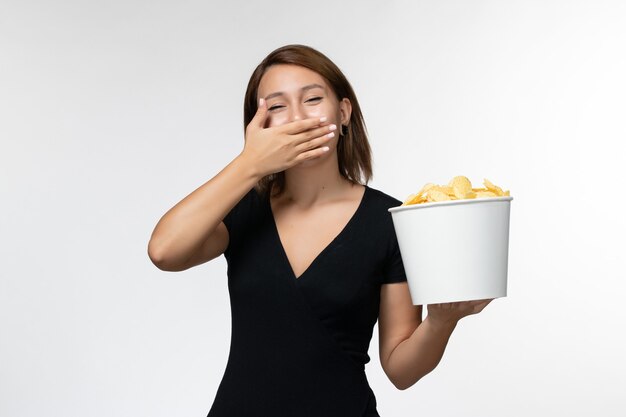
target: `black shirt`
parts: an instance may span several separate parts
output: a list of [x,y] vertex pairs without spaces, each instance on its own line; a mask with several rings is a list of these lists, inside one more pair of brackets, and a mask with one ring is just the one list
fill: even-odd
[[374,326],[378,318],[381,284],[407,281],[389,208],[399,206],[402,202],[378,190],[365,185],[365,192],[356,211],[342,230],[319,254],[301,276],[296,278],[280,240],[268,198],[251,189],[223,219],[229,233],[229,244],[224,254],[228,265],[228,282],[232,319],[231,346],[228,363],[209,416],[343,416],[378,415],[375,410],[375,398],[366,380],[363,366],[371,360],[367,353]]

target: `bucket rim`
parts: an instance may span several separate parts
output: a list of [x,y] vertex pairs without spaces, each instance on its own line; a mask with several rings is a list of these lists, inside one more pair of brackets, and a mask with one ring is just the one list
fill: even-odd
[[403,211],[442,206],[453,205],[474,204],[478,203],[491,202],[513,201],[513,197],[509,196],[504,196],[500,197],[487,197],[472,199],[454,200],[450,200],[438,202],[434,202],[393,207],[389,208],[388,211],[392,213]]

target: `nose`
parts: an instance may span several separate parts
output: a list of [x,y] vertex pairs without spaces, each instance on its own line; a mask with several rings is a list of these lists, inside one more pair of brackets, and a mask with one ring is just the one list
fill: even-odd
[[295,105],[291,107],[291,110],[290,121],[295,121],[302,120],[306,117],[304,109],[299,105]]

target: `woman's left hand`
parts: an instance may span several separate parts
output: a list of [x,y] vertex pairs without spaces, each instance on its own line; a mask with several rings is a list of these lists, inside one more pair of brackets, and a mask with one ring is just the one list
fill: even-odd
[[439,324],[456,324],[460,319],[469,315],[476,314],[482,311],[493,299],[484,299],[482,300],[477,300],[457,302],[430,304],[427,305],[429,319]]

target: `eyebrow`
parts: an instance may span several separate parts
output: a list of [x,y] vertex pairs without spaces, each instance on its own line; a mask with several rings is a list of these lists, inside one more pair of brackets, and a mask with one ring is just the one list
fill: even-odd
[[[322,85],[314,83],[305,86],[301,88],[302,91],[311,90],[309,89],[318,88],[325,90],[325,89]],[[284,95],[284,92],[279,91],[268,95],[265,98],[266,101],[274,97]]]

